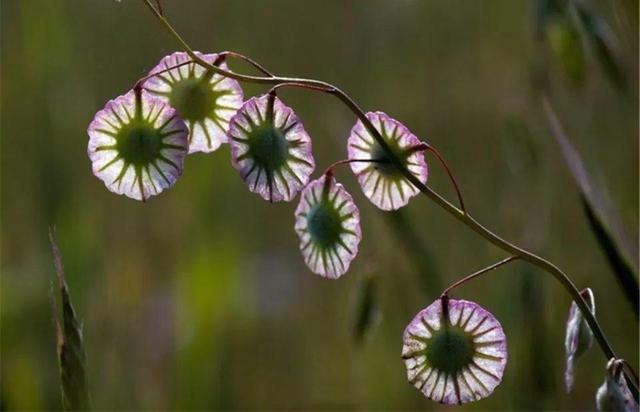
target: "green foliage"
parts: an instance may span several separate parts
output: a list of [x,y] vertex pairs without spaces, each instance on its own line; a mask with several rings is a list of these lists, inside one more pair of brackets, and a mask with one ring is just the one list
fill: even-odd
[[581,2],[573,2],[578,19],[587,41],[605,74],[610,82],[621,91],[625,89],[626,83],[625,74],[618,57],[616,40],[609,25],[592,10],[587,7]]
[[539,173],[541,166],[541,157],[540,150],[536,143],[531,131],[527,125],[522,119],[514,118],[508,118],[505,123],[505,132],[503,136],[504,155],[509,171],[514,174],[517,181],[521,181],[522,179],[535,178]]
[[426,245],[423,239],[419,236],[419,232],[412,222],[408,212],[404,210],[395,210],[384,215],[393,232],[394,238],[402,244],[402,248],[405,252],[407,258],[411,260],[413,266],[418,279],[418,283],[425,296],[433,297],[438,295],[445,287],[444,283],[437,268],[437,261],[435,256]]
[[378,279],[373,275],[366,275],[360,282],[358,286],[358,293],[355,311],[355,316],[353,326],[354,340],[360,345],[371,332],[377,321],[380,314],[378,304],[377,285]]
[[567,76],[573,83],[582,84],[585,77],[585,57],[583,47],[582,47],[580,34],[577,28],[570,19],[564,18],[560,18],[546,26],[547,40],[551,49],[559,61],[562,69]]
[[580,198],[584,209],[584,212],[589,222],[590,227],[596,238],[600,247],[605,255],[610,266],[624,292],[626,297],[633,306],[636,317],[638,316],[639,298],[638,292],[639,288],[637,274],[629,260],[623,252],[614,238],[612,233],[605,222],[602,215],[597,212],[584,194],[580,194]]
[[[613,270],[614,274],[623,288],[626,295],[633,307],[637,318],[638,314],[638,288],[637,275],[623,252],[623,242],[625,236],[620,227],[613,226],[621,220],[607,203],[603,194],[591,178],[580,155],[565,133],[562,126],[549,101],[543,99],[543,103],[551,128],[552,134],[558,144],[565,163],[580,191],[581,200],[591,227]],[[616,231],[616,240],[613,235],[614,230]]]
[[587,71],[586,51],[590,50],[608,79],[618,90],[624,91],[627,82],[624,70],[621,64],[618,49],[617,41],[611,28],[607,23],[586,1],[566,0],[536,0],[536,30],[539,38],[544,37],[552,53],[566,77],[577,85],[581,85],[584,81]]
[[64,410],[73,411],[91,410],[91,406],[86,373],[86,356],[83,343],[82,326],[77,318],[66,282],[60,252],[55,237],[55,231],[51,229],[49,235],[56,273],[58,289],[61,295],[62,311],[62,324],[61,324],[54,304],[56,332],[57,338],[57,350],[60,372],[62,399]]

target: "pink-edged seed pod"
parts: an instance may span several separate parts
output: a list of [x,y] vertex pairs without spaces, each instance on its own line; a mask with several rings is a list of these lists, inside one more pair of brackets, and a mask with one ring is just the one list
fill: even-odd
[[428,398],[442,404],[461,404],[479,400],[490,395],[501,381],[507,360],[506,336],[500,324],[492,314],[476,303],[464,300],[456,300],[442,297],[418,313],[404,330],[402,355],[407,369],[408,380]]
[[229,137],[232,164],[248,186],[250,191],[258,194],[264,199],[272,202],[292,200],[300,189],[306,185],[315,167],[315,163],[312,153],[311,138],[305,130],[301,121],[291,108],[282,103],[275,95],[268,94],[258,97],[254,97],[246,101],[230,122]]
[[[192,58],[185,52],[176,52],[162,58],[158,64],[153,68],[143,86],[147,91],[168,103],[178,111],[189,128],[189,153],[200,152],[213,152],[222,144],[227,142],[227,133],[230,120],[243,103],[243,91],[239,84],[236,80],[220,75],[194,62],[188,63]],[[228,70],[227,64],[219,60],[220,55],[214,53],[206,54],[195,52],[198,57],[210,64],[214,64],[223,69]]]
[[[391,160],[388,154],[372,135],[359,119],[352,129],[348,141],[348,159],[368,160],[371,162],[352,162],[350,165],[365,195],[374,205],[383,210],[396,210],[406,205],[412,197],[419,192],[415,186],[409,182],[399,169]],[[421,182],[426,183],[428,175],[428,171],[423,152],[424,144],[404,125],[382,112],[367,112],[366,117],[380,134],[396,158],[401,162],[403,166]]]
[[331,279],[337,279],[348,271],[351,262],[357,254],[359,243],[361,239],[360,216],[359,211],[352,198],[342,184],[336,182],[332,175],[325,175],[311,182],[302,190],[299,203],[295,213],[295,229],[300,239],[300,248],[307,266],[316,274]]
[[95,176],[102,180],[110,191],[138,200],[144,201],[151,196],[156,195],[173,185],[182,173],[184,160],[188,150],[188,129],[175,110],[163,101],[142,90],[138,93],[131,91],[108,102],[103,109],[97,112],[87,131],[89,136],[88,155],[92,163],[92,169]]

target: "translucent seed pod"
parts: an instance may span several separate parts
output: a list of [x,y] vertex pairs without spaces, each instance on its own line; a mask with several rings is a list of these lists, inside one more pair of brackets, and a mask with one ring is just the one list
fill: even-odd
[[[191,57],[185,52],[176,52],[163,58],[149,73],[160,73],[150,77],[144,84],[144,88],[151,93],[167,102],[179,112],[189,129],[189,153],[215,151],[223,143],[227,143],[227,133],[230,120],[243,103],[243,92],[239,84],[236,80],[217,74],[194,62],[174,68],[173,67],[191,61]],[[214,64],[227,71],[226,63],[220,62],[218,54],[203,54],[199,52],[195,52],[198,57],[211,64]]]
[[490,395],[501,381],[507,359],[506,337],[500,324],[492,314],[471,301],[449,299],[445,297],[437,300],[425,309],[419,312],[404,330],[402,355],[407,369],[408,380],[428,398],[442,404],[461,404],[479,400]]
[[144,201],[151,196],[156,195],[173,185],[182,172],[184,160],[188,150],[188,131],[186,126],[173,108],[163,101],[142,90],[137,94],[133,90],[108,102],[104,108],[97,113],[88,128],[88,155],[91,161],[94,175],[103,181],[110,191],[138,200]]
[[306,185],[315,166],[312,150],[311,140],[300,120],[291,109],[285,105],[274,95],[264,95],[247,100],[231,120],[229,132],[232,165],[236,169],[251,191],[270,201],[291,201],[300,189]]
[[[365,195],[374,205],[383,210],[396,210],[406,205],[412,197],[419,192],[406,178],[392,161],[387,153],[383,148],[374,138],[362,122],[359,120],[352,129],[348,141],[348,158],[352,160],[356,159],[371,160],[371,162],[354,162],[350,165]],[[427,183],[428,171],[423,152],[424,144],[404,125],[382,112],[370,112],[365,115],[380,134],[395,156],[420,182]]]
[[295,212],[295,229],[300,239],[300,248],[307,266],[316,274],[332,279],[337,279],[348,271],[351,262],[357,254],[361,237],[360,218],[359,211],[351,196],[341,184],[336,182],[332,176],[323,175],[322,177],[309,183],[302,191],[299,204]]

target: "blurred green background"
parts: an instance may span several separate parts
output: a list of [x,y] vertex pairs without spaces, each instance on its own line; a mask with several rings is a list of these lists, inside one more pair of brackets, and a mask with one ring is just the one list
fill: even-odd
[[[448,283],[506,256],[420,195],[398,216],[377,211],[364,197],[347,167],[336,174],[355,197],[362,213],[363,237],[360,254],[347,275],[334,282],[315,276],[304,266],[293,225],[295,203],[269,204],[248,191],[230,164],[228,146],[210,155],[189,155],[183,176],[174,188],[144,204],[111,193],[92,174],[86,152],[88,123],[106,101],[125,92],[176,45],[140,1],[70,0],[1,0],[2,121],[1,136],[2,251],[1,318],[1,405],[3,409],[55,410],[61,407],[50,291],[54,273],[46,229],[55,224],[72,297],[84,325],[90,388],[96,410],[175,409],[442,410],[407,383],[400,354],[402,329],[417,311],[431,303]],[[349,92],[366,110],[385,110],[443,153],[459,179],[470,212],[501,235],[554,261],[581,287],[592,286],[596,296],[598,317],[617,352],[638,364],[638,324],[585,219],[577,189],[553,139],[535,93],[532,72],[540,53],[534,39],[533,2],[521,0],[453,1],[231,1],[164,0],[167,16],[196,50],[208,51],[234,50],[249,55],[277,73],[328,80]],[[459,410],[534,409],[593,409],[595,391],[603,379],[605,360],[596,346],[578,362],[575,392],[564,393],[564,325],[571,300],[552,278],[522,263],[515,263],[456,291],[455,296],[476,301],[493,312],[507,330],[510,356],[504,379],[492,397]],[[638,10],[636,1],[595,2],[596,12],[612,27],[627,83],[622,91],[612,86],[592,54],[585,54],[585,76],[578,84],[563,72],[556,59],[547,59],[553,104],[593,177],[614,204],[631,240],[638,236]],[[330,163],[346,156],[345,142],[355,118],[333,98],[289,89],[281,97],[299,113],[313,139],[319,174]],[[359,292],[369,275],[376,279],[375,318],[361,343],[353,337]],[[453,200],[453,194],[442,168],[430,161],[430,185]],[[246,97],[266,89],[246,85]],[[232,62],[233,69],[251,73],[251,68]]]

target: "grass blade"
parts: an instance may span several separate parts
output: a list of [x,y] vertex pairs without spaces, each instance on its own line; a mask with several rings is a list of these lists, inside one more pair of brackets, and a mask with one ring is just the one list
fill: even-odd
[[638,293],[639,287],[637,279],[632,266],[628,259],[621,252],[607,227],[583,195],[581,195],[581,201],[591,228],[595,235],[599,245],[605,254],[609,264],[616,275],[617,279],[627,298],[633,305],[636,316],[638,318],[639,297]]
[[377,295],[376,291],[377,287],[377,279],[372,275],[366,275],[361,281],[359,287],[356,305],[354,326],[353,329],[356,343],[361,344],[369,334],[379,318],[379,310],[377,302]]
[[598,16],[582,2],[574,2],[576,13],[579,21],[583,28],[587,41],[604,71],[610,82],[621,91],[625,91],[626,81],[625,74],[619,59],[617,49],[617,42],[612,30],[606,22]]
[[61,295],[62,313],[62,325],[57,313],[55,318],[57,341],[57,350],[61,379],[61,387],[63,406],[65,410],[87,410],[91,409],[86,372],[86,356],[83,343],[82,326],[77,319],[65,279],[61,256],[55,237],[54,229],[50,229],[49,235],[56,273],[58,289]]
[[445,287],[437,269],[437,264],[436,259],[420,236],[415,226],[407,214],[405,210],[396,210],[396,211],[384,213],[397,241],[401,243],[403,249],[414,266],[422,291],[428,296],[433,297],[437,296]]
[[611,266],[612,271],[618,280],[634,309],[634,313],[638,316],[638,291],[637,270],[632,266],[629,256],[635,256],[625,241],[626,237],[620,223],[620,219],[616,217],[612,209],[607,204],[604,197],[592,181],[579,154],[566,135],[560,122],[548,99],[543,95],[542,104],[550,126],[551,133],[560,147],[562,155],[580,191],[582,201],[590,226],[593,231]]

